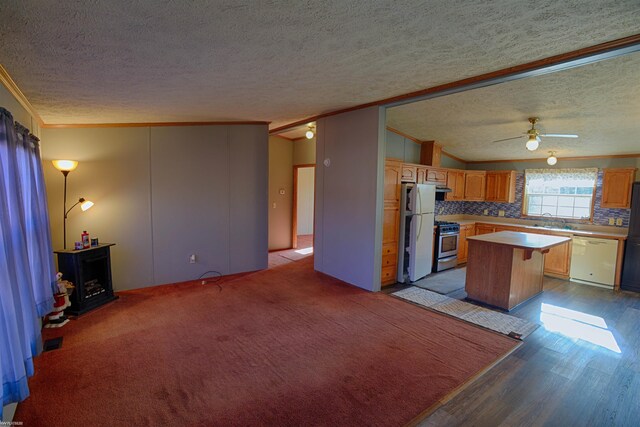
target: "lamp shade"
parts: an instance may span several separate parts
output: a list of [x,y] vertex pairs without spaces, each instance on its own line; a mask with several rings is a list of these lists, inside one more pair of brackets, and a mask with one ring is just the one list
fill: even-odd
[[82,211],[85,211],[91,208],[94,204],[92,201],[86,200],[82,202],[80,206]]
[[53,160],[52,162],[55,168],[61,171],[66,172],[72,171],[77,167],[78,163],[77,161],[71,160]]
[[550,152],[550,155],[547,159],[547,163],[552,166],[556,164],[558,160],[554,153],[555,152]]
[[306,133],[305,135],[307,139],[312,139],[314,137],[314,133],[313,130],[309,129]]

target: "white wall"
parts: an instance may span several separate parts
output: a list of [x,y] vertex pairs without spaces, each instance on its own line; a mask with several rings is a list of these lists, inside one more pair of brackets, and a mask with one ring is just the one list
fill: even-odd
[[[95,202],[94,207],[84,213],[75,207],[67,221],[67,243],[78,239],[83,229],[104,242],[117,243],[112,249],[112,270],[115,290],[121,290],[194,279],[211,269],[226,274],[262,269],[267,267],[267,232],[268,132],[267,125],[204,126],[42,129],[42,148],[49,203],[54,248],[62,248],[62,200],[63,176],[51,164],[51,159],[70,158],[80,161],[78,168],[68,175],[68,202],[82,196]],[[197,254],[197,264],[188,264],[188,255]]]
[[314,187],[315,167],[306,167],[302,168],[298,168],[297,191],[297,235],[306,235],[313,234],[313,221],[314,199]]
[[[363,109],[322,118],[317,121],[317,136],[316,205],[314,263],[315,269],[322,272],[367,290],[376,291],[380,289],[381,246],[382,234],[382,191],[383,185],[385,117],[384,109],[377,107]],[[323,164],[326,158],[331,162],[329,166]]]

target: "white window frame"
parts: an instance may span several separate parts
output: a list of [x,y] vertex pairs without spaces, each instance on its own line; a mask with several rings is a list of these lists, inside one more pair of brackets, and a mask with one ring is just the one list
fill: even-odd
[[[593,222],[597,183],[598,175],[598,170],[594,168],[586,168],[582,169],[535,169],[525,170],[523,194],[522,217],[546,219],[555,219],[566,220],[574,222],[586,222],[591,223]],[[592,174],[594,179],[591,193],[582,195],[575,194],[547,193],[529,193],[527,185],[527,175],[533,176],[538,175],[546,175],[544,174],[555,175],[559,175],[566,174],[567,176],[574,175],[585,175],[585,178]],[[575,198],[583,198],[591,197],[591,202],[589,205],[589,217],[559,216],[557,214],[553,216],[548,216],[541,214],[533,214],[529,213],[529,196],[539,196],[543,198],[548,197],[574,197],[574,204],[572,207],[575,211]],[[556,201],[556,213],[559,206]],[[543,201],[541,206],[545,206]]]

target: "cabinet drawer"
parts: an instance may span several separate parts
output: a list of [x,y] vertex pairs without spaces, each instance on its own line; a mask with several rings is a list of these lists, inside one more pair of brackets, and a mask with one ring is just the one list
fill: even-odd
[[382,268],[389,267],[394,267],[394,269],[397,265],[397,258],[396,254],[392,254],[388,255],[383,255],[382,258]]
[[381,282],[386,284],[395,283],[396,281],[396,270],[397,272],[396,266],[392,266],[390,267],[383,267],[382,270],[381,278]]
[[395,242],[393,243],[384,244],[382,248],[382,255],[384,256],[397,253],[397,243]]

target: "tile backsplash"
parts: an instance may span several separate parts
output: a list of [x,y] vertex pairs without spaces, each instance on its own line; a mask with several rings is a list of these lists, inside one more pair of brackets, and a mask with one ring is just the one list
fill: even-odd
[[[524,173],[516,173],[516,191],[514,203],[476,202],[468,201],[436,201],[435,209],[436,215],[483,215],[485,209],[488,210],[489,216],[498,217],[499,210],[504,210],[506,218],[518,218],[536,221],[540,221],[540,219],[522,218],[522,205],[524,190]],[[630,209],[609,209],[600,207],[600,202],[602,195],[602,173],[601,169],[598,173],[596,189],[596,200],[594,210],[594,217],[593,224],[598,225],[609,225],[608,218],[622,218],[623,222],[622,227],[629,227]]]

